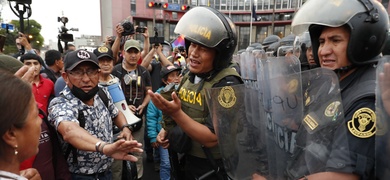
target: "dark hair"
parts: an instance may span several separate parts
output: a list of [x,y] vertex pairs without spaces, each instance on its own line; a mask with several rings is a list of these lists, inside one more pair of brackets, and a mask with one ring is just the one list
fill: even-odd
[[54,64],[56,60],[60,60],[62,55],[61,54],[59,51],[52,49],[54,50],[49,50],[46,52],[45,53],[45,61],[48,66],[50,66]]
[[25,54],[20,57],[20,60],[23,64],[25,60],[29,60],[32,59],[37,60],[43,67],[44,65],[43,61],[42,59],[39,55],[31,53],[26,53],[28,54]]
[[185,47],[183,46],[178,46],[179,53],[180,52],[181,52],[185,51]]
[[[26,119],[29,113],[29,106],[32,96],[32,92],[31,85],[10,73],[11,72],[0,70],[0,81],[3,83],[0,87],[0,122],[1,126],[0,127],[0,136],[3,136],[6,131],[12,127],[21,128],[25,125]],[[1,152],[4,148],[4,143],[1,138],[0,143],[0,154],[5,154]]]

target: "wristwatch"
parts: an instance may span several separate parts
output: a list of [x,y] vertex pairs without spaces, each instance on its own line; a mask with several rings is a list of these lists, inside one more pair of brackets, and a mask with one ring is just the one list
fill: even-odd
[[132,133],[133,129],[129,124],[124,124],[126,125],[123,125],[120,129],[122,132],[124,128],[127,127]]
[[101,152],[99,150],[100,144],[101,146],[102,141],[100,141],[95,144],[95,148],[96,152]]

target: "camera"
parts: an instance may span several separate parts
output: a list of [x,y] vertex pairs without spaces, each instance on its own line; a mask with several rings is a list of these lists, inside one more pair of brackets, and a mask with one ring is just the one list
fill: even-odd
[[122,36],[126,36],[130,35],[135,34],[134,29],[134,28],[133,24],[129,21],[125,20],[127,21],[124,21],[120,24],[123,26],[124,30],[122,33]]
[[136,30],[136,32],[141,33],[145,33],[146,29],[145,27],[137,27]]
[[160,44],[164,43],[164,37],[159,37],[158,34],[158,29],[155,27],[154,26],[155,36],[153,37],[149,37],[150,43],[151,44],[157,45],[158,46]]
[[74,41],[73,36],[73,34],[64,33],[61,33],[60,35],[59,33],[59,37],[61,41],[66,42],[73,42]]

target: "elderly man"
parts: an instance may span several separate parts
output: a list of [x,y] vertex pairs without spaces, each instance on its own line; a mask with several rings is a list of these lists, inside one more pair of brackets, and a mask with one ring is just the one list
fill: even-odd
[[[49,120],[55,127],[62,137],[62,142],[73,179],[81,178],[90,179],[112,179],[111,166],[113,158],[134,161],[138,159],[127,153],[132,152],[142,152],[141,144],[133,140],[124,115],[116,108],[108,92],[98,86],[100,70],[97,57],[93,53],[82,50],[77,50],[66,54],[64,67],[65,71],[62,76],[67,84],[60,96],[53,99],[49,106]],[[121,128],[120,140],[113,142],[112,123]],[[103,91],[105,98],[100,94],[99,91]]]

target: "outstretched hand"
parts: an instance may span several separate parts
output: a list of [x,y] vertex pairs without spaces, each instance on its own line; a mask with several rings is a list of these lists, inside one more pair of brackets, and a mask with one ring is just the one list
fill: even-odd
[[104,154],[105,154],[115,159],[130,161],[135,162],[139,159],[129,153],[143,153],[142,144],[137,142],[136,140],[126,141],[122,139],[119,140],[111,144],[107,144],[103,149]]
[[177,112],[178,114],[181,109],[181,102],[176,93],[174,91],[171,95],[171,96],[173,100],[171,101],[166,100],[166,99],[159,94],[157,93],[153,93],[153,91],[152,90],[148,90],[148,94],[149,94],[154,105],[159,109],[165,114],[172,117],[175,117],[175,115]]

